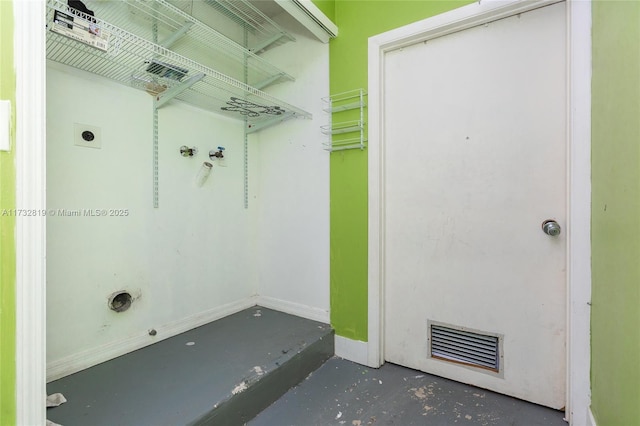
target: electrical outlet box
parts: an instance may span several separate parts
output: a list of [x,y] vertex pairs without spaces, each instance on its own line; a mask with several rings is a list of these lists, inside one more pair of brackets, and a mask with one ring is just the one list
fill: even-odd
[[74,145],[78,146],[94,148],[101,149],[101,130],[99,127],[82,124],[78,123],[74,123]]

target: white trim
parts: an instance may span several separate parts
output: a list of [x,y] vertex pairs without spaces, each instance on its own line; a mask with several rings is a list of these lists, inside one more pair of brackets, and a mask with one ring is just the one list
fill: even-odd
[[[561,0],[531,0],[527,1],[517,0],[483,0],[483,1],[464,6],[439,15],[434,16],[369,38],[369,46],[378,46],[382,53],[427,40],[457,32],[500,19],[563,1]],[[369,64],[374,63],[370,57]],[[371,83],[371,77],[368,82]]]
[[591,246],[590,242],[591,222],[591,21],[591,1],[569,1],[567,10],[568,28],[568,98],[568,156],[569,160],[568,181],[568,212],[569,216],[567,270],[568,277],[567,300],[567,408],[566,417],[571,424],[580,425],[587,423],[587,415],[591,401],[590,361]]
[[368,39],[368,123],[376,123],[369,125],[368,132],[368,281],[368,363],[379,368],[384,362],[383,347],[384,347],[382,327],[384,323],[384,312],[382,308],[382,283],[384,275],[383,249],[384,245],[384,227],[385,221],[383,207],[385,203],[384,194],[382,190],[384,177],[384,156],[382,150],[381,136],[384,132],[384,123],[382,107],[384,103],[382,85],[384,80],[383,63],[384,54],[383,47],[385,40],[382,36]]
[[[597,426],[597,424],[594,415],[589,406],[588,411],[586,418],[587,418],[585,424],[587,426]],[[579,424],[574,422],[575,425]]]
[[252,296],[241,300],[223,305],[162,326],[155,328],[157,335],[152,337],[147,334],[136,335],[124,340],[118,340],[98,347],[94,347],[79,353],[74,354],[47,364],[47,381],[55,380],[109,360],[142,348],[227,316],[249,308],[255,305],[255,300]]
[[306,28],[322,42],[327,44],[330,38],[338,36],[338,27],[316,6],[309,0],[275,0],[281,7]]
[[368,364],[368,346],[367,342],[359,341],[336,335],[334,340],[335,346],[335,355],[350,361],[369,366],[370,367],[377,368],[378,366]]
[[[581,425],[587,423],[585,418],[590,402],[590,384],[589,373],[590,353],[589,330],[590,315],[588,307],[591,289],[590,254],[590,155],[591,99],[590,95],[591,57],[591,1],[568,2],[568,60],[569,66],[568,109],[568,138],[569,162],[568,166],[569,204],[568,258],[567,309],[568,320],[567,353],[567,417],[571,424]],[[384,157],[383,153],[384,117],[382,113],[385,52],[408,45],[459,31],[491,21],[551,4],[557,1],[485,0],[369,38],[368,122],[378,124],[369,126],[368,158],[369,199],[368,212],[368,292],[368,364],[380,365],[384,362],[383,345],[383,304],[384,250]]]
[[308,319],[328,324],[330,323],[329,312],[319,308],[266,296],[257,295],[254,300],[255,304],[267,308]]
[[[43,1],[14,1],[14,48],[16,75],[16,209],[46,209],[46,157],[45,128],[46,116],[44,99],[45,87],[45,29],[45,10]],[[44,216],[27,217],[17,216],[16,221],[16,384],[17,404],[16,408],[17,424],[24,425],[45,424],[46,413],[44,401],[46,397],[45,375],[46,331],[46,261],[46,224]]]

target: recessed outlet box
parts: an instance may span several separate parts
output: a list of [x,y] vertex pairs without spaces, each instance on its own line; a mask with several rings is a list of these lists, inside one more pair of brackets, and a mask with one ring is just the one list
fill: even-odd
[[77,146],[87,147],[101,149],[101,130],[99,127],[82,124],[78,123],[74,123],[74,144]]

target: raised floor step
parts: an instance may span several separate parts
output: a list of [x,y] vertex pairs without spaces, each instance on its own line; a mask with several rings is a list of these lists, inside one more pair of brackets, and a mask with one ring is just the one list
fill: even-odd
[[256,306],[213,322],[50,383],[46,386],[49,394],[61,392],[68,402],[47,411],[47,419],[64,426],[113,426],[240,425],[248,421],[323,364],[334,352],[333,330],[325,324]]

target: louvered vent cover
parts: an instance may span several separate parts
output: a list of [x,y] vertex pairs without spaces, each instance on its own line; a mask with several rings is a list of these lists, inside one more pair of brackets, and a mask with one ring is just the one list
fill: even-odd
[[460,330],[439,325],[431,324],[430,330],[431,332],[431,357],[437,358],[488,369],[495,371],[499,371],[499,338],[494,336],[485,335],[467,331]]

